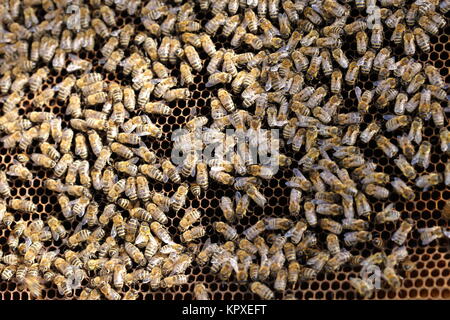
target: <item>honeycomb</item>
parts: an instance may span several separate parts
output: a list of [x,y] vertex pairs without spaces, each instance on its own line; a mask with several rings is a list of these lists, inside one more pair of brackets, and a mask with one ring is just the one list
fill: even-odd
[[[405,244],[416,267],[411,271],[398,273],[404,278],[401,288],[395,291],[386,286],[374,293],[373,299],[450,299],[450,240],[443,238],[424,248],[420,243],[419,233],[415,229]],[[193,300],[193,288],[197,282],[203,282],[214,300],[260,300],[258,296],[252,293],[247,284],[241,284],[234,280],[222,282],[211,272],[209,267],[200,267],[195,262],[185,271],[189,276],[189,284],[167,289],[151,290],[148,284],[139,284],[137,288],[140,300]],[[208,115],[211,98],[217,95],[218,86],[207,88],[208,75],[204,67],[201,72],[192,71],[194,75],[194,84],[187,86],[192,93],[192,98],[186,101],[181,100],[168,103],[174,113],[169,116],[149,115],[152,121],[162,127],[163,137],[147,145],[160,157],[170,157],[171,149],[170,133],[184,126],[193,110],[199,115]],[[442,183],[429,191],[417,192],[415,201],[407,201],[392,192],[388,199],[401,214],[402,219],[411,218],[415,220],[418,228],[437,226],[449,227],[449,222],[442,217],[442,210],[450,200],[450,190]],[[315,280],[300,283],[296,289],[288,291],[300,300],[347,299],[360,299],[347,280],[358,275],[360,269],[346,266],[334,273],[319,273]],[[11,177],[11,197],[31,199],[37,206],[37,212],[32,214],[15,214],[15,222],[21,219],[28,221],[38,218],[46,219],[48,215],[60,211],[56,193],[44,188],[44,182],[51,174],[28,163],[27,167],[35,178],[31,181],[24,181]],[[242,219],[235,226],[239,234],[263,217],[289,217],[288,207],[290,190],[284,185],[292,175],[293,166],[281,168],[272,180],[264,180],[260,190],[268,200],[265,209],[256,206]],[[219,242],[218,235],[213,231],[212,224],[223,216],[218,203],[222,196],[232,197],[235,191],[210,179],[210,188],[197,199],[190,194],[185,207],[200,208],[202,215],[201,222],[213,242]],[[449,37],[450,27],[448,23],[438,36],[431,36],[431,49],[428,54],[417,50],[413,58],[421,62],[428,62],[438,68],[446,83],[450,83]],[[448,156],[439,151],[439,128],[434,127],[430,121],[424,121],[423,140],[432,143],[431,163],[426,170],[416,167],[418,174],[436,172],[443,173]],[[365,157],[374,161],[382,172],[402,176],[393,160],[386,157],[373,140],[367,145],[358,140],[356,145],[363,150]],[[0,299],[5,300],[27,300],[31,297],[14,282],[0,281]],[[79,57],[92,62],[93,71],[102,72],[100,48],[105,44],[97,38],[93,53],[81,49]],[[47,107],[35,111],[47,111],[63,118],[63,129],[68,126],[69,117],[65,115],[64,102],[52,99]],[[343,82],[343,95],[345,102],[339,112],[344,113],[352,111],[357,102],[354,89]],[[117,15],[117,27],[134,23],[136,32],[146,30],[138,16],[131,16],[124,10]],[[180,232],[176,227],[185,212],[183,208],[177,213],[168,211],[168,229],[178,243]],[[355,36],[344,35],[342,49],[350,60],[357,57]],[[8,150],[0,146],[0,169],[5,169],[20,151],[16,148]],[[384,115],[390,113],[387,109],[377,109],[373,106],[365,116],[361,131],[373,120],[382,120]],[[59,84],[69,73],[64,69],[59,72],[52,70],[41,90]],[[375,225],[375,230],[383,240],[389,240],[397,228],[393,223]],[[68,299],[59,293],[54,284],[48,282],[41,298],[49,300]],[[365,258],[376,251],[371,243],[359,243],[349,251],[353,254],[362,254]],[[171,196],[176,189],[175,184],[155,182],[150,185],[150,189]],[[27,89],[19,107],[19,115],[25,114],[31,107],[35,95]],[[355,85],[368,90],[372,88],[376,77],[360,75]],[[115,82],[128,86],[131,82],[119,71],[114,74],[109,73],[105,82]],[[228,38],[219,35],[212,37],[217,48],[232,48]],[[0,245],[4,253],[9,251],[5,241],[11,232],[6,229],[0,229]],[[203,26],[213,15],[201,11],[197,4],[195,10]],[[375,212],[383,210],[383,201],[371,198],[371,204]],[[402,46],[396,46],[390,41],[396,59],[404,57]],[[281,152],[298,161],[302,155],[287,148]],[[352,22],[363,16],[361,11],[353,9],[347,23]],[[50,250],[56,250],[62,242],[51,240],[43,244]],[[73,231],[80,221],[78,217],[73,223],[64,221],[65,229]],[[178,76],[180,71],[168,64],[172,76]],[[204,64],[207,58],[206,52],[198,51]],[[78,299],[82,288],[75,291],[71,299]],[[385,28],[385,39],[389,39],[392,31]],[[384,131],[386,138],[391,138],[394,134]],[[233,49],[238,53],[246,52],[239,48]],[[392,249],[392,243],[386,242],[387,248]],[[277,292],[274,297],[281,298],[281,294]],[[319,234],[319,239],[323,240],[324,234]],[[450,11],[445,16],[448,22]],[[36,152],[32,147],[29,153]],[[130,289],[125,285],[124,292]]]

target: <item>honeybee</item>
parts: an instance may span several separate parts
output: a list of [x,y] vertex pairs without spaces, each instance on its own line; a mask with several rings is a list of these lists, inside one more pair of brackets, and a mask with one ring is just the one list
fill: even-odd
[[403,155],[399,155],[399,157],[398,158],[394,160],[394,162],[403,174],[406,177],[410,180],[411,180],[415,179],[416,175],[416,171],[414,168],[407,160]]
[[11,189],[10,189],[6,175],[7,174],[3,171],[0,171],[0,192],[2,196],[6,197],[10,197],[11,195]]
[[196,301],[197,300],[210,300],[209,295],[209,293],[205,286],[202,284],[196,284],[194,288],[194,293]]
[[403,38],[404,40],[404,35],[406,30],[406,26],[402,23],[398,23],[395,27],[394,29],[390,40],[394,42],[395,44],[400,45],[402,41]]
[[186,275],[174,275],[164,278],[162,281],[162,287],[169,288],[170,288],[174,286],[179,286],[187,283],[188,281],[188,276]]
[[393,235],[391,239],[395,243],[400,246],[403,245],[407,238],[408,234],[412,229],[413,225],[412,221],[404,220],[401,224],[399,228]]
[[179,227],[180,230],[183,231],[187,230],[191,226],[198,220],[200,219],[200,212],[196,209],[191,208],[186,211],[182,219],[180,220]]
[[378,147],[384,152],[387,157],[391,158],[395,156],[398,152],[398,148],[385,137],[381,135],[380,135],[375,138],[375,142],[376,141]]
[[[448,160],[445,166],[444,173],[444,183],[447,187],[448,186],[450,185],[450,163]],[[444,211],[445,213],[445,208]]]
[[391,267],[386,267],[383,271],[384,279],[385,277],[386,281],[389,285],[391,287],[395,289],[398,289],[401,285],[402,278],[396,274],[395,270]]
[[37,108],[41,108],[42,107],[49,104],[51,99],[54,97],[55,93],[55,91],[51,88],[47,88],[49,89],[46,89],[36,96],[33,101],[33,105]]
[[383,25],[380,23],[375,23],[372,28],[372,32],[370,41],[373,48],[377,50],[382,46],[384,38]]

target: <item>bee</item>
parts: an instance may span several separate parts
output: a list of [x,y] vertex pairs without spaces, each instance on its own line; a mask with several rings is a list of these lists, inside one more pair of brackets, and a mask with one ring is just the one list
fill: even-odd
[[113,36],[108,39],[104,45],[100,50],[101,54],[106,58],[109,58],[111,55],[117,48],[119,44],[119,42],[118,38]]
[[366,231],[356,231],[352,232],[348,232],[344,234],[344,243],[348,246],[353,246],[357,244],[358,243],[362,243],[367,242],[372,240],[372,236],[370,232]]
[[[105,23],[101,20],[97,18],[93,19],[92,18],[91,24],[95,32],[101,37],[106,39],[107,38],[110,36],[110,32],[108,28]],[[109,8],[105,6],[107,11],[107,12],[113,14],[113,11],[111,11],[107,10]],[[111,17],[110,22],[112,22],[111,20],[114,20],[114,17]],[[103,15],[106,13],[104,8],[104,13],[101,14]]]
[[345,82],[349,85],[354,86],[359,74],[360,67],[355,60],[349,64],[349,66],[347,72],[345,76]]
[[401,223],[401,224],[399,228],[393,235],[391,239],[391,240],[397,244],[397,245],[402,246],[406,240],[409,232],[413,229],[413,225],[412,221],[406,220]]
[[262,299],[266,300],[270,300],[274,299],[274,293],[265,285],[260,282],[253,282],[250,286],[250,291],[251,289],[252,293],[256,294]]
[[106,299],[111,300],[121,300],[121,295],[111,287],[111,285],[105,282],[103,282],[100,288],[99,288],[101,293],[105,296]]
[[443,109],[438,102],[433,102],[431,105],[431,113],[433,121],[436,127],[442,127],[444,124],[444,114]]
[[186,47],[185,45],[184,51],[187,59],[192,68],[198,72],[199,72],[202,70],[203,66],[199,56],[197,52],[193,46],[189,45],[187,45]]
[[430,38],[425,32],[422,28],[415,28],[413,32],[414,37],[416,42],[419,47],[423,52],[428,53],[430,50]]
[[161,193],[155,192],[154,192],[151,194],[151,198],[154,203],[158,206],[158,208],[164,212],[168,212],[170,207],[170,198],[166,196]]
[[226,13],[218,12],[217,12],[214,17],[207,22],[204,27],[207,34],[212,35],[214,35],[221,26],[227,21],[227,17]]
[[384,152],[387,157],[391,158],[395,156],[398,152],[398,148],[385,137],[381,135],[380,135],[375,138],[375,139],[377,146]]
[[307,76],[309,79],[313,79],[317,78],[317,76],[320,70],[320,68],[322,61],[322,56],[318,55],[319,56],[314,56],[312,57],[308,68],[306,72]]
[[444,234],[441,227],[437,226],[433,227],[427,228],[422,228],[418,229],[419,233],[420,233],[420,237],[422,244],[423,245],[427,245],[434,241],[435,240],[440,238],[444,236]]
[[[167,216],[164,213],[158,206],[150,202],[146,204],[146,209],[153,220],[155,220],[162,224],[167,224],[168,220]],[[151,219],[145,218],[143,217],[145,216],[137,215],[136,216],[136,217],[142,220],[150,221],[149,220]],[[148,214],[143,210],[138,210],[138,214],[139,212],[145,215]]]
[[8,171],[5,173],[11,176],[15,176],[22,180],[27,180],[31,181],[33,177],[32,173],[24,166],[21,163],[14,159],[13,164],[9,166]]
[[418,21],[419,26],[427,32],[433,35],[435,35],[437,34],[439,30],[439,26],[428,16],[424,16],[421,16]]
[[36,204],[35,204],[31,201],[20,199],[11,199],[8,204],[9,207],[14,210],[23,212],[27,213],[31,213],[36,212],[37,208]]
[[162,287],[166,288],[170,288],[174,286],[179,286],[187,283],[188,281],[188,276],[186,275],[174,275],[164,278],[162,281]]
[[415,183],[417,187],[427,190],[433,186],[443,182],[443,178],[441,174],[437,173],[431,173],[427,175],[423,175],[417,178]]
[[190,242],[196,239],[198,239],[204,236],[206,232],[204,227],[202,226],[196,226],[182,233],[181,238],[182,242]]
[[142,175],[137,175],[136,177],[136,181],[137,197],[142,200],[147,201],[150,199],[150,192],[149,185],[147,179]]
[[327,218],[324,218],[319,221],[319,223],[320,227],[324,230],[328,231],[335,234],[339,234],[341,233],[343,228],[341,224],[337,222]]
[[[444,175],[444,183],[447,187],[448,186],[450,185],[450,162],[447,161],[446,166],[445,164]],[[443,211],[444,212],[445,212],[445,208],[448,206],[446,206]]]
[[377,50],[382,46],[384,38],[383,26],[379,23],[375,23],[372,28],[372,32],[370,41],[373,48]]
[[406,29],[406,26],[402,23],[398,23],[395,27],[392,33],[391,39],[390,40],[394,42],[396,45],[400,45],[402,42],[402,40],[405,41],[404,37]]
[[178,212],[185,203],[188,191],[188,186],[185,184],[181,184],[177,189],[173,196],[172,195],[170,204],[174,211]]
[[437,68],[431,65],[427,65],[424,69],[425,75],[426,73],[427,78],[431,85],[433,85],[437,86],[441,88],[445,88],[445,83]]
[[194,288],[194,295],[196,300],[210,300],[209,295],[209,293],[205,286],[202,284],[196,284]]
[[115,71],[117,67],[124,57],[124,52],[120,49],[116,49],[118,50],[114,50],[108,57],[103,67],[106,71],[111,73],[115,72]]
[[414,168],[407,160],[403,155],[398,155],[400,156],[396,159],[394,161],[397,166],[403,174],[404,176],[410,180],[414,180],[416,177],[416,171]]
[[[450,132],[446,129],[441,127],[439,135],[440,143],[440,147],[442,151],[443,152],[448,154],[450,151]],[[419,150],[420,152],[420,147]]]
[[424,141],[419,147],[418,151],[413,157],[411,161],[412,166],[418,165],[426,169],[428,166],[430,162],[431,145],[428,141]]
[[179,225],[179,229],[182,231],[185,231],[191,227],[196,221],[200,219],[200,212],[196,209],[191,208],[186,211],[183,217],[180,221]]
[[164,100],[167,100],[165,101],[170,102],[176,100],[183,100],[187,99],[191,96],[191,92],[187,89],[183,88],[178,88],[180,89],[176,89],[168,90],[164,95]]
[[403,153],[408,159],[412,159],[415,153],[415,149],[407,135],[405,135],[397,137],[397,139],[399,143],[400,148],[401,148]]
[[142,252],[135,246],[131,243],[129,242],[125,242],[125,246],[124,246],[127,253],[132,259],[133,261],[142,266],[144,266],[145,265],[147,261]]
[[376,122],[371,122],[366,128],[366,129],[361,132],[360,137],[361,141],[365,143],[367,143],[379,132],[380,128]]
[[416,51],[416,49],[414,41],[414,34],[411,32],[405,32],[403,36],[403,41],[404,51],[406,55],[414,55],[414,54]]
[[47,88],[49,89],[46,89],[36,96],[33,101],[33,105],[37,108],[41,108],[42,107],[45,105],[49,105],[50,101],[54,96],[55,92],[52,88]]
[[[390,115],[383,117],[387,120],[385,124],[386,126],[387,132],[388,132],[394,131],[409,124],[410,120],[409,116],[401,115],[396,116]],[[412,127],[414,125],[414,121],[413,123]]]
[[246,238],[246,239],[251,241],[261,233],[264,231],[265,231],[265,223],[261,220],[258,221],[258,222],[247,229],[243,232],[243,233]]
[[8,281],[13,278],[14,275],[16,274],[17,266],[13,265],[7,265],[9,266],[5,266],[2,270],[1,275],[2,280],[7,281]]
[[395,270],[391,267],[386,267],[383,271],[383,275],[387,282],[391,288],[398,289],[401,285],[402,278],[396,274]]
[[371,50],[368,50],[364,55],[357,63],[360,65],[361,73],[364,75],[368,75],[372,67],[375,56],[375,52]]

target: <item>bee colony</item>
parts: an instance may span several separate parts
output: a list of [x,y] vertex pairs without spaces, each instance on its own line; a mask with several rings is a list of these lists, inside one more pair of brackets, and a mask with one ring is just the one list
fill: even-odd
[[[448,0],[286,0],[171,0],[5,0],[0,6],[0,108],[1,155],[0,190],[1,249],[0,290],[3,299],[260,299],[450,298],[450,255],[448,248],[450,209],[450,136],[448,118]],[[252,158],[254,148],[271,153],[268,161]],[[216,143],[215,158],[202,157],[205,147]],[[185,155],[179,163],[174,163],[174,149]]]

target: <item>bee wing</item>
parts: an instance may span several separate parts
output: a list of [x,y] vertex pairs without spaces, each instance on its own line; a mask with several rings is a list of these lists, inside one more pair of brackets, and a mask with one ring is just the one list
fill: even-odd
[[387,115],[383,115],[383,119],[385,120],[389,120],[397,116],[390,114]]

